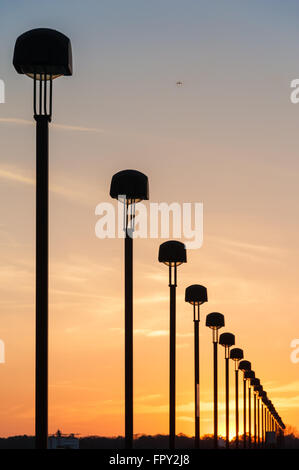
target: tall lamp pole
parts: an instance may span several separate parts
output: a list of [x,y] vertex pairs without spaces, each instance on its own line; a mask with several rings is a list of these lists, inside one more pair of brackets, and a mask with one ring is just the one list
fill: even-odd
[[246,360],[242,360],[239,364],[239,370],[243,371],[243,447],[246,448],[246,393],[247,381],[245,377],[245,372],[251,370],[251,364],[250,362]]
[[226,400],[226,447],[228,450],[229,446],[229,367],[230,349],[234,344],[235,346],[235,336],[232,334],[227,332],[221,334],[219,340],[219,344],[221,344],[225,349],[225,384],[226,394],[225,392]]
[[266,405],[265,403],[267,399],[267,394],[264,390],[261,395],[262,411],[262,446],[264,449],[265,445],[265,436],[266,438],[265,431],[265,413]]
[[254,387],[254,390],[257,394],[257,430],[258,428],[257,437],[257,446],[259,449],[260,445],[260,421],[261,423],[260,416],[260,402],[261,394],[263,390],[263,387],[260,385]]
[[48,440],[48,197],[49,139],[48,130],[52,115],[52,83],[55,78],[65,75],[72,75],[72,56],[70,40],[63,34],[55,30],[43,28],[39,28],[26,32],[17,38],[14,51],[13,64],[18,73],[25,74],[33,79],[33,104],[34,118],[36,122],[36,319],[35,380],[35,445],[37,449],[46,449]]
[[256,449],[257,445],[257,394],[255,390],[255,386],[256,388],[259,384],[260,386],[260,380],[257,378],[252,378],[254,379],[250,379],[250,384],[252,388],[253,386],[254,404],[254,446]]
[[217,331],[225,325],[224,320],[224,315],[218,312],[213,312],[208,314],[206,318],[206,326],[212,329],[213,353],[213,365],[214,387],[214,448],[217,449],[218,447],[218,338],[219,332]]
[[118,200],[123,206],[123,211],[124,215],[123,220],[124,224],[123,228],[124,232],[125,270],[125,449],[132,449],[133,445],[133,239],[135,227],[135,204],[141,201],[149,199],[149,193],[148,180],[147,176],[140,172],[135,170],[124,170],[115,174],[112,178],[110,189],[110,196]]
[[240,447],[239,446],[239,379],[238,374],[239,370],[238,368],[240,360],[242,360],[244,356],[243,350],[239,348],[233,348],[230,352],[230,359],[234,360],[235,366],[235,416],[236,438],[236,448]]
[[170,449],[175,449],[175,418],[176,396],[176,298],[177,276],[177,267],[183,263],[187,263],[186,250],[185,245],[179,241],[171,240],[160,245],[158,258],[159,262],[166,264],[169,269],[170,306],[170,366],[169,389],[169,445]]
[[263,394],[261,396],[261,404],[262,420],[262,447],[265,447],[264,432],[264,409]]
[[185,291],[185,301],[193,305],[194,338],[194,368],[195,402],[195,448],[200,448],[200,385],[199,352],[199,333],[200,311],[200,306],[208,300],[207,294],[207,290],[204,286],[200,285],[192,285],[187,287]]
[[255,374],[254,371],[250,370],[251,371],[245,371],[244,376],[245,378],[248,382],[248,444],[249,448],[251,448],[252,442],[252,436],[251,429],[252,431],[251,415],[252,417],[251,408],[251,380],[255,378]]
[[267,433],[267,412],[268,400],[267,395],[263,397],[264,411],[264,447],[266,447]]

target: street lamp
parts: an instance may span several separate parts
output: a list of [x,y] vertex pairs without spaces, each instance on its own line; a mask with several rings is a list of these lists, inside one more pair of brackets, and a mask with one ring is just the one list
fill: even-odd
[[200,305],[201,305],[208,300],[207,294],[207,290],[204,286],[200,285],[192,285],[187,287],[185,291],[185,301],[190,303],[193,307],[194,336],[194,358],[195,388],[195,448],[200,448],[200,393],[199,386],[200,388],[199,359],[199,333],[200,311]]
[[252,441],[251,436],[251,391],[250,383],[251,385],[251,380],[255,378],[255,374],[254,371],[250,370],[251,371],[245,371],[244,376],[244,377],[248,382],[248,419],[249,437],[248,435],[249,448],[251,448]]
[[256,392],[257,396],[257,427],[258,431],[257,436],[257,446],[260,447],[260,402],[261,394],[263,391],[263,387],[260,385],[258,385],[254,387],[254,391]]
[[226,448],[229,448],[229,367],[230,349],[234,344],[235,346],[235,336],[232,334],[227,332],[221,334],[219,339],[219,343],[225,348],[225,372],[226,394]]
[[242,360],[239,364],[239,370],[243,370],[243,447],[246,448],[246,383],[245,372],[251,370],[251,364],[250,362],[246,360]]
[[250,379],[250,384],[253,388],[254,396],[254,447],[258,446],[257,445],[257,404],[257,400],[255,388],[256,387],[259,385],[260,385],[260,380],[257,378],[252,378],[254,379]]
[[169,416],[169,443],[170,449],[175,449],[175,420],[176,380],[175,376],[176,370],[176,298],[177,276],[177,266],[187,262],[186,251],[185,245],[178,241],[171,240],[161,244],[159,248],[159,254],[158,258],[159,262],[166,264],[169,268],[170,307],[170,369]]
[[267,395],[265,391],[263,391],[261,395],[262,397],[261,402],[262,420],[262,447],[265,447],[265,439],[266,435],[265,430],[265,413],[266,407],[265,403],[267,399]]
[[268,420],[269,413],[268,408],[271,400],[267,399],[265,401],[264,399],[265,408],[264,412],[265,430],[265,443],[266,445],[267,432],[269,431]]
[[49,125],[52,115],[52,80],[63,75],[68,76],[72,75],[72,59],[71,42],[66,36],[59,32],[51,29],[40,28],[28,31],[17,38],[14,50],[13,65],[18,73],[27,75],[33,79],[33,102],[34,118],[36,122],[36,349],[35,388],[35,445],[37,449],[46,449],[48,438],[48,178],[49,156],[48,146],[49,136]]
[[240,360],[244,358],[243,350],[239,348],[233,348],[230,352],[230,359],[234,360],[235,366],[235,408],[236,430],[236,448],[240,447],[239,446],[239,393],[238,389],[239,387],[238,368]]
[[206,326],[212,329],[213,353],[213,360],[214,382],[214,449],[218,448],[218,338],[219,332],[217,331],[225,325],[224,319],[224,315],[218,312],[213,312],[208,314],[206,318]]
[[123,229],[125,233],[124,242],[125,260],[125,445],[126,449],[132,449],[133,445],[133,239],[135,227],[135,205],[142,200],[149,200],[149,188],[147,176],[140,172],[135,170],[124,170],[115,174],[112,178],[110,189],[110,196],[116,199],[122,203],[124,208]]
[[269,400],[268,404],[269,420],[269,430],[270,432],[273,431],[273,417],[274,407],[271,400]]

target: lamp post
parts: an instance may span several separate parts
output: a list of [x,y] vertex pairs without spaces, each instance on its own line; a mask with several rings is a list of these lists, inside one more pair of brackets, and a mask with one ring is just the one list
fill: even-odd
[[268,425],[268,420],[267,422],[268,414],[268,398],[264,400],[264,419],[265,435],[265,448],[266,446],[267,437]]
[[257,399],[255,389],[256,386],[260,385],[260,380],[257,378],[252,378],[254,379],[250,379],[250,384],[253,388],[254,400],[254,447],[258,446],[257,445]]
[[206,326],[212,329],[213,353],[213,363],[214,385],[214,448],[217,449],[218,447],[218,338],[219,332],[217,331],[225,325],[224,319],[224,315],[218,312],[213,312],[208,314],[206,318]]
[[273,430],[273,417],[274,407],[271,400],[269,400],[268,408],[269,414],[269,431],[272,432]]
[[195,378],[194,382],[195,386],[195,448],[200,448],[200,384],[199,361],[199,333],[200,311],[200,305],[201,305],[208,300],[207,294],[207,290],[204,286],[198,285],[192,285],[187,287],[185,291],[185,301],[193,305],[194,338],[194,370]]
[[239,387],[238,368],[240,360],[244,358],[243,350],[239,348],[233,348],[230,352],[230,359],[234,360],[235,366],[235,411],[236,433],[236,448],[240,447],[239,446]]
[[258,385],[254,387],[254,390],[257,394],[257,427],[258,431],[257,436],[257,447],[260,447],[260,404],[261,392],[263,391],[263,387],[260,385]]
[[265,391],[263,391],[261,395],[261,404],[262,422],[262,447],[265,447],[265,400],[267,399],[267,395]]
[[267,438],[267,432],[269,431],[268,424],[268,419],[269,413],[268,409],[269,403],[270,402],[268,398],[267,397],[263,400],[264,404],[264,440],[264,445],[266,448]]
[[252,440],[251,427],[252,429],[251,422],[251,390],[250,383],[251,385],[251,380],[255,378],[255,374],[254,371],[250,370],[251,371],[245,371],[244,376],[244,377],[248,382],[248,431],[249,429],[248,436],[248,440],[249,448],[251,448]]
[[148,180],[147,176],[140,172],[135,170],[124,170],[115,174],[112,178],[110,189],[110,196],[118,200],[123,204],[124,212],[124,224],[123,228],[124,232],[125,270],[125,445],[126,449],[132,449],[133,445],[133,240],[135,225],[135,205],[142,200],[149,200],[149,195]]
[[239,364],[239,370],[243,370],[243,447],[246,448],[246,385],[245,372],[251,370],[251,364],[250,362],[246,360],[242,360]]
[[175,379],[176,371],[176,298],[177,276],[177,267],[187,261],[185,245],[178,241],[171,240],[161,244],[159,248],[159,257],[158,255],[159,262],[166,264],[169,268],[170,307],[170,367],[169,416],[169,445],[170,449],[175,449],[175,428],[176,384],[176,377]]
[[225,332],[227,333],[221,333],[219,340],[219,344],[221,344],[225,349],[225,368],[226,402],[226,448],[229,448],[229,365],[230,349],[234,344],[235,346],[235,337],[233,334]]
[[17,38],[14,50],[13,64],[18,74],[25,74],[33,79],[33,104],[34,118],[36,122],[36,344],[35,391],[35,445],[37,449],[46,449],[48,438],[48,166],[49,155],[48,146],[48,130],[52,115],[52,83],[55,78],[65,75],[72,75],[72,56],[70,40],[60,32],[50,29],[40,28],[26,32]]

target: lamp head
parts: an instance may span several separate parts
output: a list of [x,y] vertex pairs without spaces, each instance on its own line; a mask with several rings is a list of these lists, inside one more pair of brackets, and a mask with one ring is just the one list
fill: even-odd
[[185,293],[185,301],[190,303],[193,305],[200,305],[208,301],[207,293],[207,289],[204,286],[195,284],[186,288]]
[[253,386],[257,385],[255,382],[255,378],[251,378],[250,381],[250,386],[255,387]]
[[230,359],[234,360],[235,361],[239,361],[244,358],[243,350],[239,348],[234,348],[230,350]]
[[225,326],[224,317],[224,315],[218,312],[211,312],[213,313],[209,313],[206,317],[206,326],[214,330],[217,330]]
[[21,74],[25,74],[32,78],[36,77],[38,79],[45,74],[47,79],[54,78],[64,75],[68,76],[72,75],[72,54],[71,43],[68,37],[61,33],[55,30],[46,28],[38,28],[26,32],[17,38],[14,50],[13,64],[17,72]]
[[229,333],[223,333],[220,335],[219,342],[220,344],[225,347],[230,347],[234,345],[235,343],[235,337],[233,334]]
[[248,370],[244,372],[244,378],[249,380],[250,378],[250,382],[251,384],[251,379],[254,379],[255,378],[255,374],[254,371],[250,370]]
[[186,248],[184,244],[178,241],[173,240],[162,243],[160,246],[159,249],[158,261],[163,263],[169,266],[179,265],[187,262],[186,252]]
[[113,175],[110,188],[110,195],[112,198],[119,199],[124,198],[129,203],[136,203],[142,200],[149,200],[149,190],[148,177],[139,171],[128,169],[119,172]]
[[252,378],[250,382],[251,382],[251,386],[259,386],[260,384],[260,380],[257,378]]
[[246,360],[242,360],[239,364],[239,370],[242,370],[243,372],[248,371],[252,370],[251,369],[251,364],[250,362]]

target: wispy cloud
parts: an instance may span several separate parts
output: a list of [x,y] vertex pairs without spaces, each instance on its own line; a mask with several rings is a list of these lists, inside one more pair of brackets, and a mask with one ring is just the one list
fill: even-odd
[[[0,179],[23,184],[28,185],[35,186],[35,182],[34,179],[25,175],[18,169],[14,168],[2,167],[0,170]],[[77,201],[81,203],[86,203],[86,198],[82,192],[76,192],[66,188],[55,185],[50,185],[50,190],[52,193],[60,195],[71,201]]]
[[291,392],[295,392],[299,393],[299,381],[295,381],[293,382],[279,386],[268,386],[269,392],[270,393],[275,393],[277,392],[282,393],[287,392],[285,393]]
[[[135,329],[134,332],[135,336],[136,335],[151,337],[162,337],[169,336],[169,332],[168,330],[164,330],[144,329]],[[193,337],[193,333],[177,333],[177,335],[176,335],[178,338],[183,337],[181,338]]]
[[35,183],[33,179],[19,173],[13,170],[9,170],[1,168],[0,169],[0,178],[25,184],[34,185]]
[[284,409],[298,409],[299,405],[299,395],[295,395],[297,396],[289,397],[283,397],[285,398],[279,397],[275,397],[275,400],[273,398],[273,402],[275,401],[275,408],[276,406],[277,410]]
[[281,248],[259,244],[251,243],[235,240],[228,239],[211,235],[205,236],[214,244],[221,248],[228,253],[244,257],[244,256],[249,257],[253,259],[258,259],[267,258],[267,261],[270,256],[272,261],[280,255],[284,252]]
[[147,394],[149,395],[145,395],[137,396],[135,399],[136,402],[142,402],[151,400],[155,400],[162,397],[161,396],[160,394]]
[[[78,132],[79,132],[105,133],[105,130],[101,128],[96,128],[81,126],[77,126],[53,123],[51,126],[52,128],[60,130],[64,130]],[[11,124],[29,126],[34,125],[34,121],[16,118],[0,118],[0,122]]]
[[169,301],[169,296],[156,294],[157,295],[154,295],[146,297],[140,297],[135,300],[135,304],[143,304],[156,303],[165,302]]

